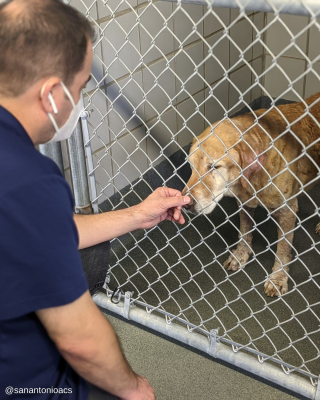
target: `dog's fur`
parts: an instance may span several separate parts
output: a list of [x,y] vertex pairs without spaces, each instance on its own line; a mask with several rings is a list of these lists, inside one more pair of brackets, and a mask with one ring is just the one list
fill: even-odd
[[[303,102],[280,106],[269,110],[263,109],[228,120],[223,121],[207,128],[199,137],[194,140],[190,150],[189,160],[193,172],[182,194],[190,194],[192,199],[186,208],[195,213],[210,213],[223,196],[235,196],[241,208],[240,213],[240,243],[223,265],[234,272],[245,265],[252,252],[252,233],[254,209],[259,205],[265,206],[278,223],[278,235],[279,239],[273,272],[263,288],[268,296],[275,296],[286,293],[288,289],[288,264],[291,259],[291,248],[298,204],[297,193],[308,190],[315,184],[320,164],[320,141],[312,145],[320,136],[320,130],[316,121],[320,121],[320,92],[304,100],[312,117],[306,113],[306,107]],[[302,155],[302,142],[306,146],[308,155]],[[315,230],[320,231],[320,223]],[[288,130],[288,125],[293,134]]]

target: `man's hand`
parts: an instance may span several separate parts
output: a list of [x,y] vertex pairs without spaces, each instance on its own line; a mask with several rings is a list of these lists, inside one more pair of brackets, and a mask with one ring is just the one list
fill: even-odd
[[137,389],[131,394],[125,397],[122,397],[121,400],[155,400],[155,395],[154,390],[151,386],[147,379],[142,377],[138,375],[136,375],[137,381]]
[[190,197],[186,196],[182,196],[180,191],[166,187],[162,187],[157,189],[140,204],[121,210],[114,211],[93,215],[75,215],[74,217],[77,227],[79,235],[79,247],[80,249],[92,246],[97,244],[114,238],[137,229],[149,229],[165,219],[176,222],[181,224],[186,223],[181,213],[181,208],[190,202]]
[[182,206],[189,203],[190,197],[186,196],[182,196],[180,191],[166,187],[158,188],[141,203],[139,205],[135,206],[136,216],[140,222],[140,229],[147,229],[152,227],[164,220],[170,220],[182,224],[186,222],[181,212]]

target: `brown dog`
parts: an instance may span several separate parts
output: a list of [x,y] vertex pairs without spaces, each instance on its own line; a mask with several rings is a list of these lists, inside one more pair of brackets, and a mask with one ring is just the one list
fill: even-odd
[[[186,207],[192,212],[208,214],[214,209],[218,201],[224,196],[236,197],[240,210],[240,241],[233,253],[224,263],[224,267],[234,271],[244,267],[252,252],[252,233],[254,209],[259,205],[264,205],[277,222],[279,239],[273,271],[266,283],[264,289],[267,295],[271,297],[286,293],[288,289],[288,264],[291,259],[291,248],[298,204],[297,196],[299,192],[309,190],[317,181],[320,163],[320,91],[303,102],[279,106],[275,109],[261,109],[252,113],[219,122],[208,128],[194,141],[190,150],[189,160],[192,168],[192,174],[182,194],[191,194],[192,200]],[[315,230],[320,234],[320,223]]]

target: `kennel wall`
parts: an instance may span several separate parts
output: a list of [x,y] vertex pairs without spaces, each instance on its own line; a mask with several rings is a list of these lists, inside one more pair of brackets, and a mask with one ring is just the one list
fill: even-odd
[[[212,123],[253,109],[275,107],[280,102],[299,101],[320,90],[319,21],[320,5],[313,1],[222,1],[70,0],[70,4],[85,14],[96,30],[92,79],[84,93],[85,113],[82,120],[91,202],[96,211],[111,210],[135,204],[161,185],[183,188],[190,174],[187,156],[191,140]],[[97,304],[286,387],[309,398],[320,398],[318,379],[320,368],[319,350],[320,342],[319,317],[320,313],[319,238],[313,230],[319,219],[320,185],[301,197],[290,268],[289,292],[281,297],[267,298],[263,291],[263,285],[270,275],[277,243],[276,226],[263,208],[256,215],[252,258],[245,269],[230,273],[223,268],[223,263],[239,240],[239,210],[234,199],[223,199],[211,215],[186,216],[187,222],[183,227],[165,221],[151,230],[131,233],[113,241],[110,268],[106,278],[105,289],[94,297]],[[64,166],[67,178],[72,185],[67,146],[63,144]]]

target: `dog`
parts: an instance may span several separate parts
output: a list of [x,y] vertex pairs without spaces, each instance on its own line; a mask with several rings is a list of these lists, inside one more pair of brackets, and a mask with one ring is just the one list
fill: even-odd
[[[194,139],[189,154],[192,174],[182,194],[191,196],[191,201],[185,207],[189,212],[210,214],[224,195],[235,197],[240,207],[240,241],[236,248],[224,263],[225,268],[234,271],[244,267],[252,252],[252,233],[254,209],[262,204],[276,220],[278,228],[278,240],[276,256],[272,272],[265,284],[264,290],[267,295],[272,297],[284,294],[288,291],[289,264],[291,259],[291,249],[298,206],[297,195],[313,187],[319,177],[320,155],[320,91],[303,102],[284,105],[269,109],[261,109],[255,112],[220,121],[206,129],[199,137]],[[320,234],[320,222],[315,231]]]

